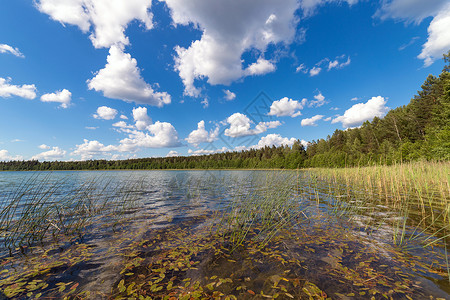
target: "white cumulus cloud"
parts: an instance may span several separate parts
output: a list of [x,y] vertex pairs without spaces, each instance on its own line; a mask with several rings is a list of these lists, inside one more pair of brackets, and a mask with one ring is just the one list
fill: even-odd
[[194,150],[190,149],[188,150],[188,154],[190,154],[194,156],[205,155],[217,153],[222,153],[231,151],[227,148],[225,147],[221,147],[223,148],[213,150],[211,149],[202,149]]
[[219,133],[219,127],[217,127],[213,130],[211,130],[208,132],[205,128],[205,123],[203,120],[198,123],[198,128],[190,133],[186,139],[185,139],[188,143],[193,145],[197,148],[199,144],[207,142],[211,142],[216,141]]
[[41,101],[44,102],[52,102],[61,103],[60,107],[64,108],[68,108],[71,102],[72,98],[72,93],[66,89],[62,89],[64,90],[56,91],[55,93],[51,93],[45,94],[41,96]]
[[266,147],[264,146],[268,146],[270,147],[274,146],[278,147],[284,145],[292,146],[296,140],[295,138],[290,138],[282,137],[281,135],[277,134],[270,134],[266,136],[261,138],[258,142],[258,144],[252,147],[258,149]]
[[427,1],[419,0],[392,0],[390,1],[384,1],[381,7],[375,15],[379,17],[383,20],[390,18],[399,20],[403,20],[408,23],[413,22],[418,24],[428,17],[433,17],[428,29],[428,40],[423,46],[418,58],[424,60],[424,65],[429,66],[437,59],[441,58],[443,54],[446,54],[450,48],[450,4],[448,0],[431,0]]
[[178,151],[172,150],[165,156],[168,157],[176,157],[180,156],[180,153],[176,152]]
[[316,66],[312,68],[312,70],[311,68],[309,72],[311,77],[313,77],[319,75],[322,70],[322,68]]
[[21,53],[17,47],[15,48],[9,45],[5,44],[0,44],[0,53],[9,53],[21,58],[22,58],[26,57]]
[[97,119],[109,120],[113,120],[117,116],[118,112],[117,110],[106,106],[102,106],[97,108],[96,113],[92,116]]
[[229,90],[223,90],[223,91],[225,94],[225,98],[227,101],[231,101],[235,99],[236,98],[236,94],[232,92]]
[[125,31],[129,23],[134,20],[138,20],[144,24],[146,29],[150,29],[153,27],[152,18],[152,13],[148,11],[151,7],[152,1],[146,0],[107,0],[36,0],[36,6],[42,12],[50,16],[54,20],[63,23],[77,26],[85,33],[90,32],[90,38],[93,44],[97,48],[107,48],[113,45],[118,44],[126,45],[130,42],[125,35]]
[[0,161],[14,161],[23,160],[23,157],[18,155],[16,156],[11,156],[7,150],[0,150]]
[[[295,37],[296,27],[298,20],[295,13],[299,5],[298,0],[285,0],[281,6],[278,0],[249,0],[245,1],[237,0],[224,1],[194,0],[189,1],[181,0],[165,0],[170,10],[174,24],[191,25],[202,31],[201,39],[193,42],[188,48],[176,47],[175,67],[185,86],[185,95],[199,96],[201,91],[194,84],[196,79],[206,78],[209,84],[213,85],[222,84],[228,84],[245,76],[254,75],[261,75],[275,70],[274,63],[264,58],[268,45],[281,43],[290,44]],[[253,49],[258,50],[261,54],[256,62],[245,68],[241,59],[243,53]]]
[[50,146],[49,146],[45,144],[41,144],[41,145],[37,147],[43,150],[47,150],[50,149]]
[[306,103],[306,99],[303,99],[301,102],[285,97],[281,99],[273,102],[270,108],[268,115],[277,116],[277,117],[286,116],[296,117],[300,115],[302,115],[301,114],[300,110],[303,109],[304,104]]
[[134,126],[133,125],[129,125],[124,121],[121,121],[117,122],[111,125],[114,127],[116,127],[124,129],[134,129]]
[[129,137],[121,140],[118,149],[121,152],[134,152],[142,148],[156,148],[177,147],[181,146],[176,129],[170,123],[157,121],[153,124],[146,127],[148,132],[138,131],[129,131]]
[[133,118],[135,122],[135,125],[138,130],[143,130],[149,126],[152,122],[151,118],[149,117],[147,112],[147,108],[143,107],[136,107],[138,108],[133,108],[132,115],[133,113]]
[[240,113],[236,113],[227,118],[226,122],[231,126],[225,130],[224,135],[231,137],[240,137],[260,134],[270,129],[277,128],[275,127],[281,126],[281,122],[277,121],[263,122],[258,123],[255,128],[251,129],[251,125],[253,122],[245,115]]
[[31,159],[33,160],[46,161],[51,161],[58,160],[64,158],[66,151],[58,147],[52,147],[52,149],[48,151],[43,152],[33,156]]
[[386,105],[386,101],[384,97],[378,96],[377,97],[373,97],[365,103],[359,103],[352,106],[352,107],[345,111],[344,115],[336,117],[332,121],[332,123],[336,123],[340,122],[346,128],[360,126],[364,122],[368,120],[371,121],[375,117],[382,117],[386,114],[389,109]]
[[5,79],[0,77],[0,97],[9,98],[7,97],[16,96],[32,100],[36,98],[36,87],[34,84],[28,85],[27,84],[21,85],[14,85],[10,84],[11,80],[11,78],[9,78]]
[[271,62],[265,59],[261,58],[259,58],[256,62],[252,64],[245,70],[245,74],[248,75],[263,75],[267,73],[270,73],[276,70],[276,66]]
[[326,102],[325,100],[325,96],[319,91],[317,95],[314,96],[314,99],[316,100],[309,101],[308,106],[311,107],[319,107],[323,106]]
[[306,118],[301,121],[301,126],[317,126],[317,124],[316,122],[320,120],[325,116],[322,115],[316,115],[310,118]]
[[422,52],[418,56],[419,59],[423,59],[425,66],[430,66],[436,59],[440,58],[450,50],[450,2],[444,9],[437,14],[430,24],[428,28],[428,38],[427,42],[423,45]]
[[96,112],[93,116],[94,118],[99,119],[107,120],[111,120],[115,119],[115,118],[118,113],[119,112],[115,109],[105,106],[100,106],[102,107],[98,107]]
[[103,92],[104,97],[123,100],[127,102],[134,102],[138,104],[147,104],[160,107],[171,102],[171,97],[168,93],[155,91],[152,86],[145,82],[140,73],[140,69],[138,68],[136,59],[132,58],[130,54],[124,53],[121,47],[117,46],[112,46],[109,51],[105,68],[97,72],[94,78],[87,81],[89,89],[99,92]]
[[84,160],[92,159],[94,156],[103,154],[107,154],[113,151],[117,151],[117,147],[112,145],[106,146],[98,141],[94,140],[90,141],[86,139],[85,138],[83,144],[77,145],[76,144],[76,149],[70,154],[74,155],[78,155],[81,156],[81,159]]

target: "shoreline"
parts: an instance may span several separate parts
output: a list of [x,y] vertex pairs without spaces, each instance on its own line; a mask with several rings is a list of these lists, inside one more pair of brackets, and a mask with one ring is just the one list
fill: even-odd
[[103,172],[116,171],[301,171],[315,169],[313,168],[295,169],[273,168],[260,168],[256,169],[248,168],[228,168],[224,169],[94,169],[72,170],[0,170],[0,173],[5,172],[88,172],[99,171]]

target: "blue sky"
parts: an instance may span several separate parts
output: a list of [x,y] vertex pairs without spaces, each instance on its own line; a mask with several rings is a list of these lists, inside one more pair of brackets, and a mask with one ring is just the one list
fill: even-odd
[[0,161],[20,159],[56,160],[113,159],[175,155],[191,155],[293,143],[297,138],[305,142],[325,137],[335,130],[358,126],[376,116],[383,116],[388,110],[408,103],[429,74],[439,74],[443,66],[442,55],[450,50],[450,3],[446,0],[388,0],[374,1],[352,0],[285,0],[281,6],[280,0],[191,0],[127,0],[16,0],[1,2],[0,8]]

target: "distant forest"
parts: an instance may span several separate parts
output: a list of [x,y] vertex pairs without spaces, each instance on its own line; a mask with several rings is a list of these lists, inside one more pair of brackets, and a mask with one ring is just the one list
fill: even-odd
[[268,147],[237,152],[230,152],[199,156],[133,159],[113,161],[105,160],[97,160],[62,162],[15,161],[5,162],[0,162],[0,170],[77,170],[150,169],[192,169],[279,168],[292,169],[314,167],[331,167],[362,166],[380,164],[390,164],[423,159],[428,160],[450,160],[450,52],[444,56],[445,66],[442,72],[438,77],[431,75],[427,78],[421,88],[408,105],[399,107],[388,112],[384,118],[375,117],[371,122],[367,121],[358,128],[343,130],[337,130],[325,139],[313,140],[306,149],[298,140],[292,146]]

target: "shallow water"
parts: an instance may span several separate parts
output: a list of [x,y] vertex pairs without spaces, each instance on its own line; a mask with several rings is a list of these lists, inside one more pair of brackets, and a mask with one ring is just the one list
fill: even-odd
[[[377,204],[363,205],[357,210],[349,210],[361,200],[356,196],[350,199],[332,197],[319,180],[312,186],[308,172],[284,171],[89,171],[85,172],[0,172],[0,207],[5,207],[24,186],[34,184],[41,194],[46,192],[45,186],[59,185],[50,198],[52,204],[58,204],[83,186],[90,184],[88,197],[107,199],[109,205],[92,214],[78,234],[57,237],[47,236],[41,241],[35,241],[21,248],[8,249],[4,237],[0,235],[2,262],[0,289],[15,290],[13,297],[21,299],[38,295],[60,297],[65,295],[92,298],[109,298],[138,293],[159,299],[176,292],[172,297],[201,295],[208,298],[225,296],[241,298],[299,298],[310,297],[320,299],[326,296],[335,299],[385,297],[416,299],[424,297],[450,298],[450,289],[443,248],[424,249],[412,240],[406,247],[397,247],[392,240],[392,225],[372,220],[393,220],[403,217],[395,214],[388,206]],[[224,222],[224,215],[236,213],[242,203],[250,201],[255,205],[268,194],[284,200],[293,216],[285,226],[266,233],[260,223],[241,224],[248,229],[247,238],[236,247],[230,246],[228,228],[237,224]],[[110,190],[123,185],[131,189],[125,198]],[[19,206],[15,214],[19,217],[25,206]],[[262,243],[273,232],[273,237]],[[109,209],[116,206],[121,209]]]

